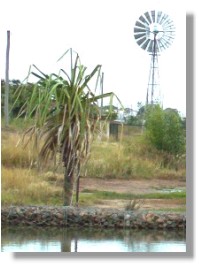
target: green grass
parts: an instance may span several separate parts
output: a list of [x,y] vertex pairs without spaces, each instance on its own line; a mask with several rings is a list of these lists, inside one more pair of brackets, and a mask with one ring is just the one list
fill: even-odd
[[186,206],[179,206],[181,207],[173,208],[167,208],[155,210],[153,211],[157,213],[159,212],[162,213],[162,212],[173,213],[182,213],[186,212]]
[[184,191],[180,192],[164,193],[156,193],[142,194],[136,195],[138,194],[126,193],[120,193],[114,192],[102,191],[85,189],[82,192],[82,196],[86,194],[87,196],[91,198],[102,199],[121,199],[125,200],[138,199],[185,199],[186,197],[186,192]]

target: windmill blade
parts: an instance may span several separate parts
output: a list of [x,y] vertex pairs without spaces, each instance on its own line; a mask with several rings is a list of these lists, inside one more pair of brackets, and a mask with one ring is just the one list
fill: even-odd
[[137,39],[141,38],[145,36],[146,38],[146,33],[139,33],[134,35],[135,39]]
[[141,49],[142,47],[145,51],[146,50],[151,40],[150,39],[146,39],[146,41],[141,45]]
[[162,37],[161,42],[162,44],[165,49],[169,47],[169,42],[167,41],[163,38]]
[[168,16],[169,15],[164,14],[163,15],[159,23],[160,24],[162,25],[163,22],[167,20]]
[[167,45],[171,45],[173,41],[173,40],[170,36],[166,36],[162,39],[167,43],[169,44]]
[[147,27],[147,26],[138,21],[137,21],[135,25],[138,27],[146,29]]
[[157,23],[160,23],[161,18],[162,14],[162,11],[158,11],[157,18]]
[[155,16],[155,10],[153,10],[152,12],[151,10],[151,15],[153,23],[157,22],[156,21]]
[[159,42],[159,47],[161,52],[165,50],[165,47],[160,43]]
[[169,28],[170,30],[173,24],[174,23],[170,20],[166,20],[168,21],[163,21],[162,24],[161,24],[165,31],[166,30]]
[[165,32],[166,31],[175,31],[175,28],[172,21],[169,23],[163,24],[162,26]]
[[158,43],[160,51],[162,51],[166,49],[167,48],[164,44],[162,39],[161,39],[157,41],[159,42]]
[[147,51],[151,53],[153,50],[153,42],[155,41],[150,40],[150,43],[149,43]]
[[172,42],[174,39],[174,35],[170,34],[166,34],[165,32],[164,37],[165,39],[169,39],[167,40]]
[[147,19],[142,16],[140,16],[139,19],[142,23],[146,25],[146,24],[149,25],[150,23],[146,20]]
[[158,40],[156,43],[157,49],[157,53],[160,53],[162,50],[161,44]]
[[149,12],[148,12],[144,13],[144,14],[146,18],[150,25],[152,22],[152,20],[151,20]]
[[134,33],[142,33],[140,32],[146,33],[146,29],[143,29],[135,27],[134,29]]
[[157,48],[156,49],[157,53],[161,52],[162,50],[161,51],[161,46],[159,41],[156,42],[156,46]]
[[146,37],[142,37],[144,38],[139,39],[137,42],[140,47],[146,40]]

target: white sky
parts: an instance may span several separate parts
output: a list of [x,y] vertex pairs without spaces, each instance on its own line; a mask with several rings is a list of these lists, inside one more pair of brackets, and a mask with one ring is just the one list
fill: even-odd
[[[167,107],[176,108],[184,115],[186,115],[186,9],[181,1],[139,0],[140,1],[126,0],[52,0],[44,1],[38,0],[31,1],[16,0],[18,1],[5,0],[1,0],[1,28],[0,37],[1,41],[0,52],[0,74],[3,79],[5,74],[6,31],[11,30],[10,65],[10,79],[18,79],[22,80],[26,77],[30,65],[35,64],[38,68],[47,73],[53,72],[58,73],[59,69],[65,67],[66,60],[59,63],[55,62],[68,48],[72,48],[79,53],[82,63],[88,67],[88,73],[98,64],[102,64],[102,70],[104,73],[104,92],[114,92],[121,100],[125,107],[137,108],[137,102],[145,102],[149,73],[150,61],[150,55],[138,46],[134,39],[134,26],[136,21],[144,12],[154,10],[160,10],[169,15],[176,27],[176,36],[174,42],[168,49],[161,53],[159,60],[160,86],[164,96],[163,104],[165,109]],[[173,4],[177,1],[177,5]]]

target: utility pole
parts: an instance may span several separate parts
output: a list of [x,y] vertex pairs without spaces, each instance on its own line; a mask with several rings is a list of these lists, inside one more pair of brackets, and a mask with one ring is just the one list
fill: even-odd
[[7,31],[7,40],[6,57],[6,62],[5,79],[5,98],[4,105],[5,121],[5,125],[8,126],[9,122],[9,59],[10,43],[10,31]]

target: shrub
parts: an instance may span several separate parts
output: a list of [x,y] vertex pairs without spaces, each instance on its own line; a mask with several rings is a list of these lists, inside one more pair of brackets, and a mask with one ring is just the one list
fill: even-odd
[[185,137],[181,119],[177,111],[172,109],[163,110],[159,105],[154,105],[147,109],[146,116],[146,136],[150,143],[152,143],[158,150],[162,150],[175,155],[185,153]]

